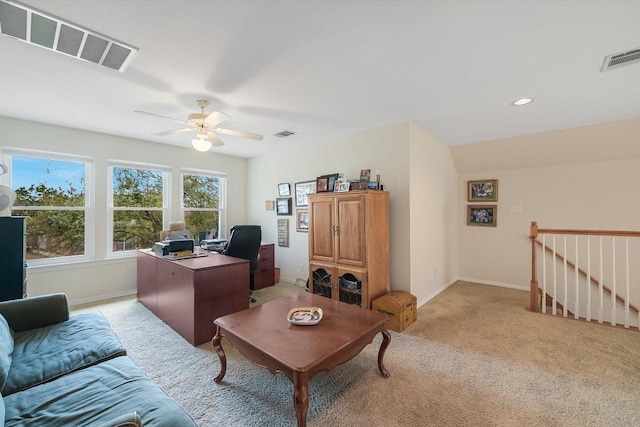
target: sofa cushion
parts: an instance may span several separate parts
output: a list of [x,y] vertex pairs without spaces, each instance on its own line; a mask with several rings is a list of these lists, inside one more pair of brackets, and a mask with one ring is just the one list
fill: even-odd
[[13,360],[7,381],[2,392],[3,396],[49,381],[67,373],[90,366],[113,357],[125,354],[125,350],[102,313],[96,312],[89,312],[72,317],[66,321],[42,328],[35,329],[14,333],[15,347],[12,355]]
[[5,419],[5,407],[4,400],[1,395],[0,398],[0,427],[4,427]]
[[121,356],[63,376],[51,381],[5,397],[6,409],[6,427],[20,426],[24,427],[37,426],[94,426],[108,423],[134,411],[138,413],[145,427],[162,426],[170,427],[197,426],[191,417],[144,374],[128,356]]
[[143,427],[142,422],[136,411],[132,412],[134,413],[126,414],[99,426],[100,427]]
[[4,317],[0,314],[0,391],[2,391],[8,378],[10,368],[12,361],[12,353],[14,349],[14,342],[13,333]]

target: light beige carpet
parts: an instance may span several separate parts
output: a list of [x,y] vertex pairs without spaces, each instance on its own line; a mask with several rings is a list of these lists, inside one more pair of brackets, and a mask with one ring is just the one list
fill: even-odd
[[[462,282],[457,282],[420,309],[417,321],[401,333],[392,332],[392,341],[385,357],[385,366],[392,375],[384,380],[377,371],[377,353],[381,340],[380,336],[353,360],[327,373],[319,373],[310,382],[309,426],[513,426],[517,425],[584,426],[640,425],[640,333],[615,329],[531,313],[525,310],[529,298],[526,292]],[[90,308],[101,310],[107,317],[135,362],[203,426],[295,426],[291,381],[280,374],[273,375],[247,361],[224,340],[222,344],[228,356],[227,373],[221,385],[212,381],[219,371],[219,361],[209,342],[195,349],[134,299],[126,299]],[[259,304],[304,289],[283,283],[253,293]]]

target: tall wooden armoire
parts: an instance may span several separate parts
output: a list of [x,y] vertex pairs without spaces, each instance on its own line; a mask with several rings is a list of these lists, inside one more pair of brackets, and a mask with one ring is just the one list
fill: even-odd
[[389,292],[390,288],[389,278],[390,262],[389,235],[389,193],[385,191],[369,190],[358,190],[346,192],[323,192],[309,195],[309,292],[370,309],[372,300]]

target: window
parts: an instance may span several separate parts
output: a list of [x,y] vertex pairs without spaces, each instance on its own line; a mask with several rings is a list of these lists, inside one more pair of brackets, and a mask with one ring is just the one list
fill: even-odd
[[109,204],[109,214],[110,254],[144,248],[152,247],[160,238],[160,233],[163,229],[164,218],[168,216],[168,191],[170,174],[167,167],[148,165],[116,163],[112,162],[109,168],[110,179]]
[[[198,240],[201,234],[207,238],[216,237],[215,233],[213,234],[207,233],[212,230],[224,230],[223,212],[224,202],[224,192],[225,178],[220,175],[211,172],[193,171],[183,171],[182,176],[182,204],[183,214],[187,230]],[[221,232],[219,237],[223,235]]]
[[12,216],[27,216],[26,256],[31,265],[48,264],[93,257],[94,236],[93,231],[93,204],[91,194],[92,188],[93,160],[89,158],[30,150],[3,149],[3,162],[7,165],[10,172],[9,185],[16,193],[16,199],[12,211]]

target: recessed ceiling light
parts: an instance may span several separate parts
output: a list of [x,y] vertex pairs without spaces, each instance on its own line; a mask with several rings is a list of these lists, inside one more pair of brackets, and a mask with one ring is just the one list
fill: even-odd
[[512,104],[510,105],[517,106],[522,106],[530,103],[534,101],[534,99],[532,98],[522,98],[512,102]]

